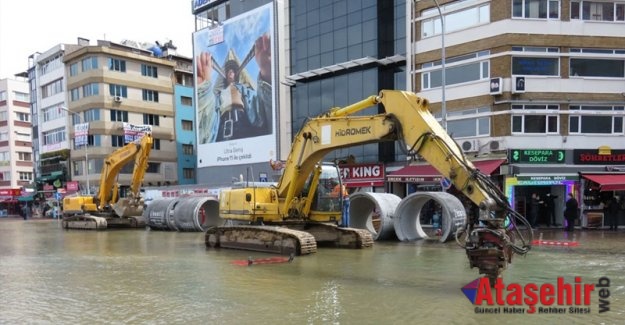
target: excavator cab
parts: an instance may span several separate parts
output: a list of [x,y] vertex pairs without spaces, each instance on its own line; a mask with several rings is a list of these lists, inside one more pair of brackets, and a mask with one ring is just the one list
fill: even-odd
[[[338,167],[332,164],[322,164],[320,167],[320,173],[316,188],[312,197],[311,211],[341,213],[343,203],[343,199],[341,195],[337,196],[334,190],[338,185],[341,189],[342,184]],[[304,193],[308,193],[315,177],[314,172],[309,178],[305,186]]]

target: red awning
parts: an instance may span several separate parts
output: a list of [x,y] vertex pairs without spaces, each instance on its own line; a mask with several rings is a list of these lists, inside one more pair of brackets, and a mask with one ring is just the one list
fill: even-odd
[[600,191],[612,191],[625,190],[625,174],[582,174],[582,177],[592,181],[600,185]]
[[[441,180],[442,176],[435,168],[430,165],[414,165],[410,166],[407,166],[388,175],[387,181],[392,182],[437,182]],[[489,175],[495,171],[507,160],[503,159],[497,159],[493,160],[472,161],[473,165],[483,173]]]

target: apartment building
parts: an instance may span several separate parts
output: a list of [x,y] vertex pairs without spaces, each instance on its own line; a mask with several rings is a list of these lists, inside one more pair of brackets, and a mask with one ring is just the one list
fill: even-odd
[[177,152],[177,164],[178,168],[177,173],[179,179],[178,184],[183,185],[196,184],[196,163],[197,165],[196,142],[197,126],[195,118],[195,111],[193,103],[193,59],[169,54],[168,59],[173,60],[176,64],[174,71],[174,102],[176,123],[175,128]]
[[625,102],[625,1],[543,0],[513,0],[497,1],[463,0],[459,1],[435,1],[418,1],[410,4],[412,38],[409,60],[412,88],[431,101],[433,110],[447,125],[447,129],[467,154],[478,158],[502,155],[508,162],[492,172],[500,178],[502,187],[517,211],[524,212],[531,194],[557,196],[555,208],[557,220],[561,223],[561,213],[567,194],[572,193],[583,203],[585,211],[593,211],[606,196],[618,195],[625,187],[625,153],[623,121]]
[[[63,58],[67,87],[67,109],[72,125],[86,124],[88,129],[87,146],[76,146],[74,128],[70,128],[70,171],[72,179],[80,182],[81,188],[86,188],[89,183],[89,193],[96,193],[101,171],[106,157],[130,141],[129,136],[136,128],[151,129],[154,141],[144,182],[145,186],[162,186],[178,184],[178,174],[175,129],[174,86],[176,62],[161,56],[155,56],[153,51],[133,46],[102,40],[98,40],[96,45],[85,45],[75,50],[66,52]],[[123,168],[118,180],[122,194],[130,184],[133,165],[129,164]]]
[[[30,185],[33,180],[33,155],[31,135],[32,125],[30,110],[30,100],[28,83],[24,80],[10,79],[1,79],[0,84],[0,202],[16,202],[17,198],[22,195],[23,188]],[[4,211],[7,207],[0,207]]]

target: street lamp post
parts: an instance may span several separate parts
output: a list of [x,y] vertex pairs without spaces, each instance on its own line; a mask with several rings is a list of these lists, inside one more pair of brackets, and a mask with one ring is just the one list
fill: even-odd
[[[85,145],[85,173],[86,179],[87,195],[90,195],[90,188],[89,173],[88,152],[88,140],[87,138],[87,142]],[[61,106],[59,106],[59,108],[65,111],[78,117],[79,123],[85,123],[82,118],[81,115],[75,112],[70,111],[67,107]],[[71,124],[74,125],[74,123]]]
[[441,9],[437,0],[433,0],[436,6],[438,11],[441,24],[441,52],[442,74],[442,87],[441,110],[442,118],[441,123],[444,129],[447,131],[446,104],[445,88],[446,86],[446,70],[445,63],[446,59],[445,46],[445,30],[444,17],[442,13]]

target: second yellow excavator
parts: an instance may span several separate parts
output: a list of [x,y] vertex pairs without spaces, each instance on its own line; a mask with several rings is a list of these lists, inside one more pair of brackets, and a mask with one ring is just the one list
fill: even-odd
[[[372,246],[372,236],[367,230],[361,229],[337,227],[341,212],[341,202],[329,199],[323,194],[327,181],[334,179],[341,182],[337,168],[319,164],[330,151],[355,145],[391,141],[401,141],[408,155],[422,157],[438,170],[443,177],[450,179],[454,186],[481,209],[480,220],[468,220],[456,235],[465,249],[471,265],[495,280],[509,264],[514,253],[524,254],[529,250],[531,241],[531,230],[528,226],[530,239],[525,238],[514,225],[516,220],[527,221],[511,208],[505,196],[489,178],[474,167],[458,146],[431,114],[428,101],[410,92],[383,89],[379,94],[343,108],[334,108],[316,117],[309,119],[295,137],[279,183],[269,187],[246,186],[221,191],[219,211],[221,219],[230,220],[226,224],[209,228],[206,232],[205,241],[207,247],[222,247],[301,255],[315,252],[317,244],[356,248]],[[384,113],[369,115],[353,115],[377,104],[383,105]]]
[[[110,226],[135,228],[144,227],[146,223],[142,216],[144,202],[140,192],[141,187],[148,165],[148,160],[153,142],[152,134],[147,133],[138,140],[129,143],[112,153],[105,159],[101,173],[98,193],[94,196],[68,196],[63,199],[63,227],[77,229],[105,229]],[[127,197],[119,198],[118,193],[119,188],[116,179],[124,166],[134,160],[134,166],[130,186]]]

